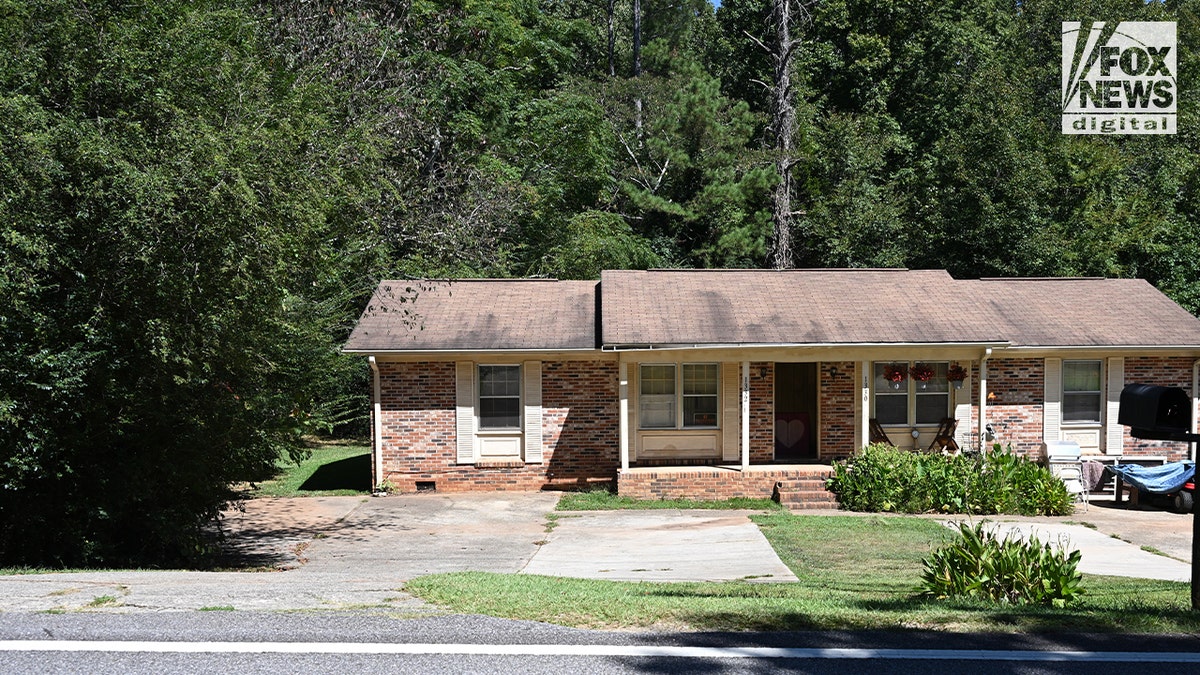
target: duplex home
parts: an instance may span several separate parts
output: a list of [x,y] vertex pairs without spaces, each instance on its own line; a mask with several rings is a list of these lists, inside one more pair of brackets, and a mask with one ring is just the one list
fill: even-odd
[[1136,458],[1186,459],[1187,444],[1134,439],[1117,421],[1119,395],[1126,382],[1182,387],[1191,396],[1193,421],[1200,368],[1200,321],[1143,280],[1084,278],[953,279],[946,271],[890,269],[604,271],[599,281],[509,280],[382,281],[343,350],[366,356],[372,370],[373,480],[404,490],[529,490],[563,488],[617,480],[620,493],[638,496],[766,496],[779,479],[818,472],[879,436],[900,447],[924,450],[949,429],[961,449],[1010,443],[1020,453],[1037,454],[1045,440],[1075,440],[1087,456],[1111,463]]

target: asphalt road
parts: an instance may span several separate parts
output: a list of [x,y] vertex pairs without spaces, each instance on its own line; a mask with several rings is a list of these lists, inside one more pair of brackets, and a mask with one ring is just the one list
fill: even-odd
[[[1128,673],[1132,667],[1176,674],[1200,670],[1200,640],[1194,637],[1135,638],[1106,636],[983,636],[916,633],[796,632],[782,633],[636,633],[578,630],[543,624],[470,616],[451,616],[404,619],[371,612],[278,613],[273,612],[176,612],[157,614],[104,615],[0,614],[0,671],[7,673],[182,673],[213,672],[272,673],[284,672],[343,673],[365,669],[382,673],[574,673],[914,673],[937,672],[1006,673]],[[10,641],[32,640],[37,647],[64,650],[49,651],[14,648]],[[135,643],[148,651],[108,651],[110,640],[123,650]]]

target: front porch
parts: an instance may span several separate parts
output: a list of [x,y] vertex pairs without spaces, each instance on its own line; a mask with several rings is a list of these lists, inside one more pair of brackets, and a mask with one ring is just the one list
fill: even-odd
[[819,464],[761,464],[742,466],[734,463],[704,466],[672,466],[623,468],[618,472],[617,489],[620,496],[647,500],[670,499],[725,500],[739,497],[750,498],[775,498],[790,508],[817,508],[832,509],[838,507],[834,495],[825,489],[825,482],[832,473],[832,466]]

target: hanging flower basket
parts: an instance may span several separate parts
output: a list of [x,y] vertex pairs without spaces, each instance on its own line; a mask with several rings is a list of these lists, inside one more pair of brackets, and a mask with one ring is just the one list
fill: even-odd
[[917,363],[910,369],[909,374],[917,385],[918,389],[923,390],[927,388],[929,382],[934,376],[935,372],[933,368],[927,364]]
[[954,364],[951,364],[947,372],[947,379],[956,390],[961,389],[968,374],[964,368],[955,362]]
[[892,389],[900,389],[908,373],[906,364],[889,364],[884,366],[884,370],[883,377],[889,384]]

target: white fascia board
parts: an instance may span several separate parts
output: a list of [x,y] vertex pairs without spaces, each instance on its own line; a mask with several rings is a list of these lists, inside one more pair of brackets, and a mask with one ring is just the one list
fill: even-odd
[[578,353],[599,352],[603,350],[595,348],[547,348],[496,349],[484,348],[460,349],[430,349],[418,350],[396,349],[367,349],[353,350],[341,349],[339,353],[351,355],[436,355],[443,356],[457,354],[520,354],[543,353]]
[[644,351],[742,349],[779,349],[802,348],[836,349],[875,348],[918,348],[941,347],[1008,348],[1011,343],[1005,342],[879,342],[875,343],[725,343],[679,344],[628,345],[604,346],[602,351]]
[[1005,347],[1005,351],[1018,352],[1081,352],[1086,351],[1110,353],[1115,352],[1175,352],[1200,354],[1200,345],[1062,345],[1017,345]]

